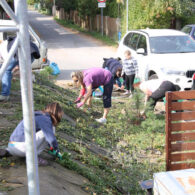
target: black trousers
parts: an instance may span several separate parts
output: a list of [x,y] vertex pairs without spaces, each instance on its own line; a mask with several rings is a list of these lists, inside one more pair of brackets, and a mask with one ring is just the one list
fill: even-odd
[[133,86],[134,82],[135,74],[131,75],[125,75],[125,81],[126,89],[131,91],[132,93],[134,91],[134,87]]
[[112,76],[110,80],[105,86],[104,84],[104,88],[103,99],[104,108],[110,108],[111,106],[111,100],[113,88],[114,80]]
[[165,97],[165,93],[168,91],[176,91],[176,87],[172,82],[168,81],[163,81],[162,83],[157,90],[153,92],[151,96],[150,95],[149,100],[152,100],[151,106],[155,107],[156,104],[158,100],[163,99],[161,98]]

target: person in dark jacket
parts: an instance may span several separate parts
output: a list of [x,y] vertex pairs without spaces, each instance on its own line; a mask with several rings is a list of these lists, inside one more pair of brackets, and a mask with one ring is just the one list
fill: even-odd
[[[10,92],[11,86],[12,74],[14,71],[14,70],[18,69],[19,62],[18,57],[18,52],[16,52],[16,53],[12,59],[11,59],[10,63],[2,77],[2,86],[0,98],[0,102],[3,101],[8,101],[9,99]],[[7,40],[0,44],[0,55],[3,60],[4,60],[8,57],[8,53],[10,50],[14,42],[16,37],[9,37]],[[31,62],[35,61],[33,60],[35,59],[39,59],[40,57],[40,55],[38,47],[32,42],[30,42],[30,48],[31,58]]]
[[121,78],[122,68],[122,64],[120,62],[121,59],[119,58],[116,59],[112,58],[104,58],[103,68],[104,68],[110,71],[111,72],[114,79],[114,87],[118,89],[122,86],[124,86],[124,83],[121,83],[120,78]]
[[[35,120],[36,142],[36,146],[38,155],[48,146],[50,146],[50,149],[54,149],[56,151],[56,155],[59,154],[58,142],[57,141],[55,135],[55,127],[60,123],[63,113],[62,109],[59,104],[54,102],[55,103],[48,104],[44,110],[42,111],[36,111],[35,114]],[[5,156],[9,154],[14,155],[12,156],[25,157],[26,155],[26,150],[25,145],[28,143],[25,143],[24,121],[22,120],[17,126],[11,135],[9,140],[8,147],[6,150],[1,150],[0,156]],[[38,159],[39,163],[39,165],[47,165],[47,161],[39,157]]]

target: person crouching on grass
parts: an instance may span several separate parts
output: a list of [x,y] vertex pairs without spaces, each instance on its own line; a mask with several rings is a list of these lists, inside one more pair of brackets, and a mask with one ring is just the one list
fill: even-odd
[[131,93],[130,98],[134,90],[134,86],[133,85],[135,76],[138,72],[138,68],[136,59],[131,56],[131,52],[128,50],[126,50],[124,54],[125,55],[125,59],[122,64],[123,65],[122,74],[124,78],[127,91],[123,94],[126,95],[127,95]]
[[[44,110],[42,111],[35,111],[35,118],[34,116],[35,122],[36,140],[37,154],[38,152],[38,156],[48,145],[56,151],[56,155],[58,155],[59,151],[58,147],[58,143],[54,134],[55,134],[55,127],[60,123],[63,113],[62,109],[59,104],[54,102],[55,103],[48,104]],[[14,155],[12,156],[25,157],[26,155],[25,139],[24,128],[24,121],[22,120],[17,126],[11,135],[9,141],[8,148],[5,150],[1,149],[0,151],[0,155],[1,157],[5,156]],[[39,157],[38,160],[39,165],[40,165],[44,166],[49,164],[46,160]]]
[[81,85],[82,88],[81,91],[86,89],[87,90],[87,94],[85,95],[83,100],[80,102],[81,99],[84,93],[81,93],[75,102],[77,103],[77,108],[79,108],[83,106],[87,101],[91,102],[92,97],[92,93],[94,89],[98,88],[100,86],[104,86],[103,98],[104,110],[103,117],[99,119],[96,119],[97,122],[105,124],[107,121],[107,119],[106,119],[109,112],[109,110],[111,106],[111,99],[113,87],[113,78],[111,72],[105,69],[101,68],[91,68],[81,72],[82,71],[74,72],[71,75],[72,79],[77,85],[77,86]]

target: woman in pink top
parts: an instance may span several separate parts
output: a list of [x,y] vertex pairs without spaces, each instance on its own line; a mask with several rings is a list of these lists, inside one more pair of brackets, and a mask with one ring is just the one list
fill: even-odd
[[[109,110],[109,109],[111,106],[111,98],[113,87],[113,79],[112,75],[109,71],[102,68],[91,68],[81,72],[82,71],[74,72],[71,75],[71,76],[74,82],[80,85],[81,85],[82,89],[80,94],[76,101],[77,105],[78,108],[82,107],[87,101],[88,100],[90,100],[92,95],[92,91],[102,85],[104,86],[103,100],[104,108],[104,113],[102,118],[98,119],[96,119],[96,121],[101,123],[105,123],[108,121],[106,120]],[[87,91],[87,93],[82,101],[81,100],[82,96],[84,96],[85,92],[86,89]]]

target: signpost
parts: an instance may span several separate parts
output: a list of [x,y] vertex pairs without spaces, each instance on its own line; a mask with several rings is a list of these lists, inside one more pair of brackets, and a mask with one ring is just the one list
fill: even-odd
[[107,7],[106,6],[106,0],[98,0],[98,8],[101,8],[101,33],[103,37],[103,8]]
[[128,0],[126,0],[126,13],[127,11],[126,16],[126,32],[128,32],[128,4],[129,6]]

